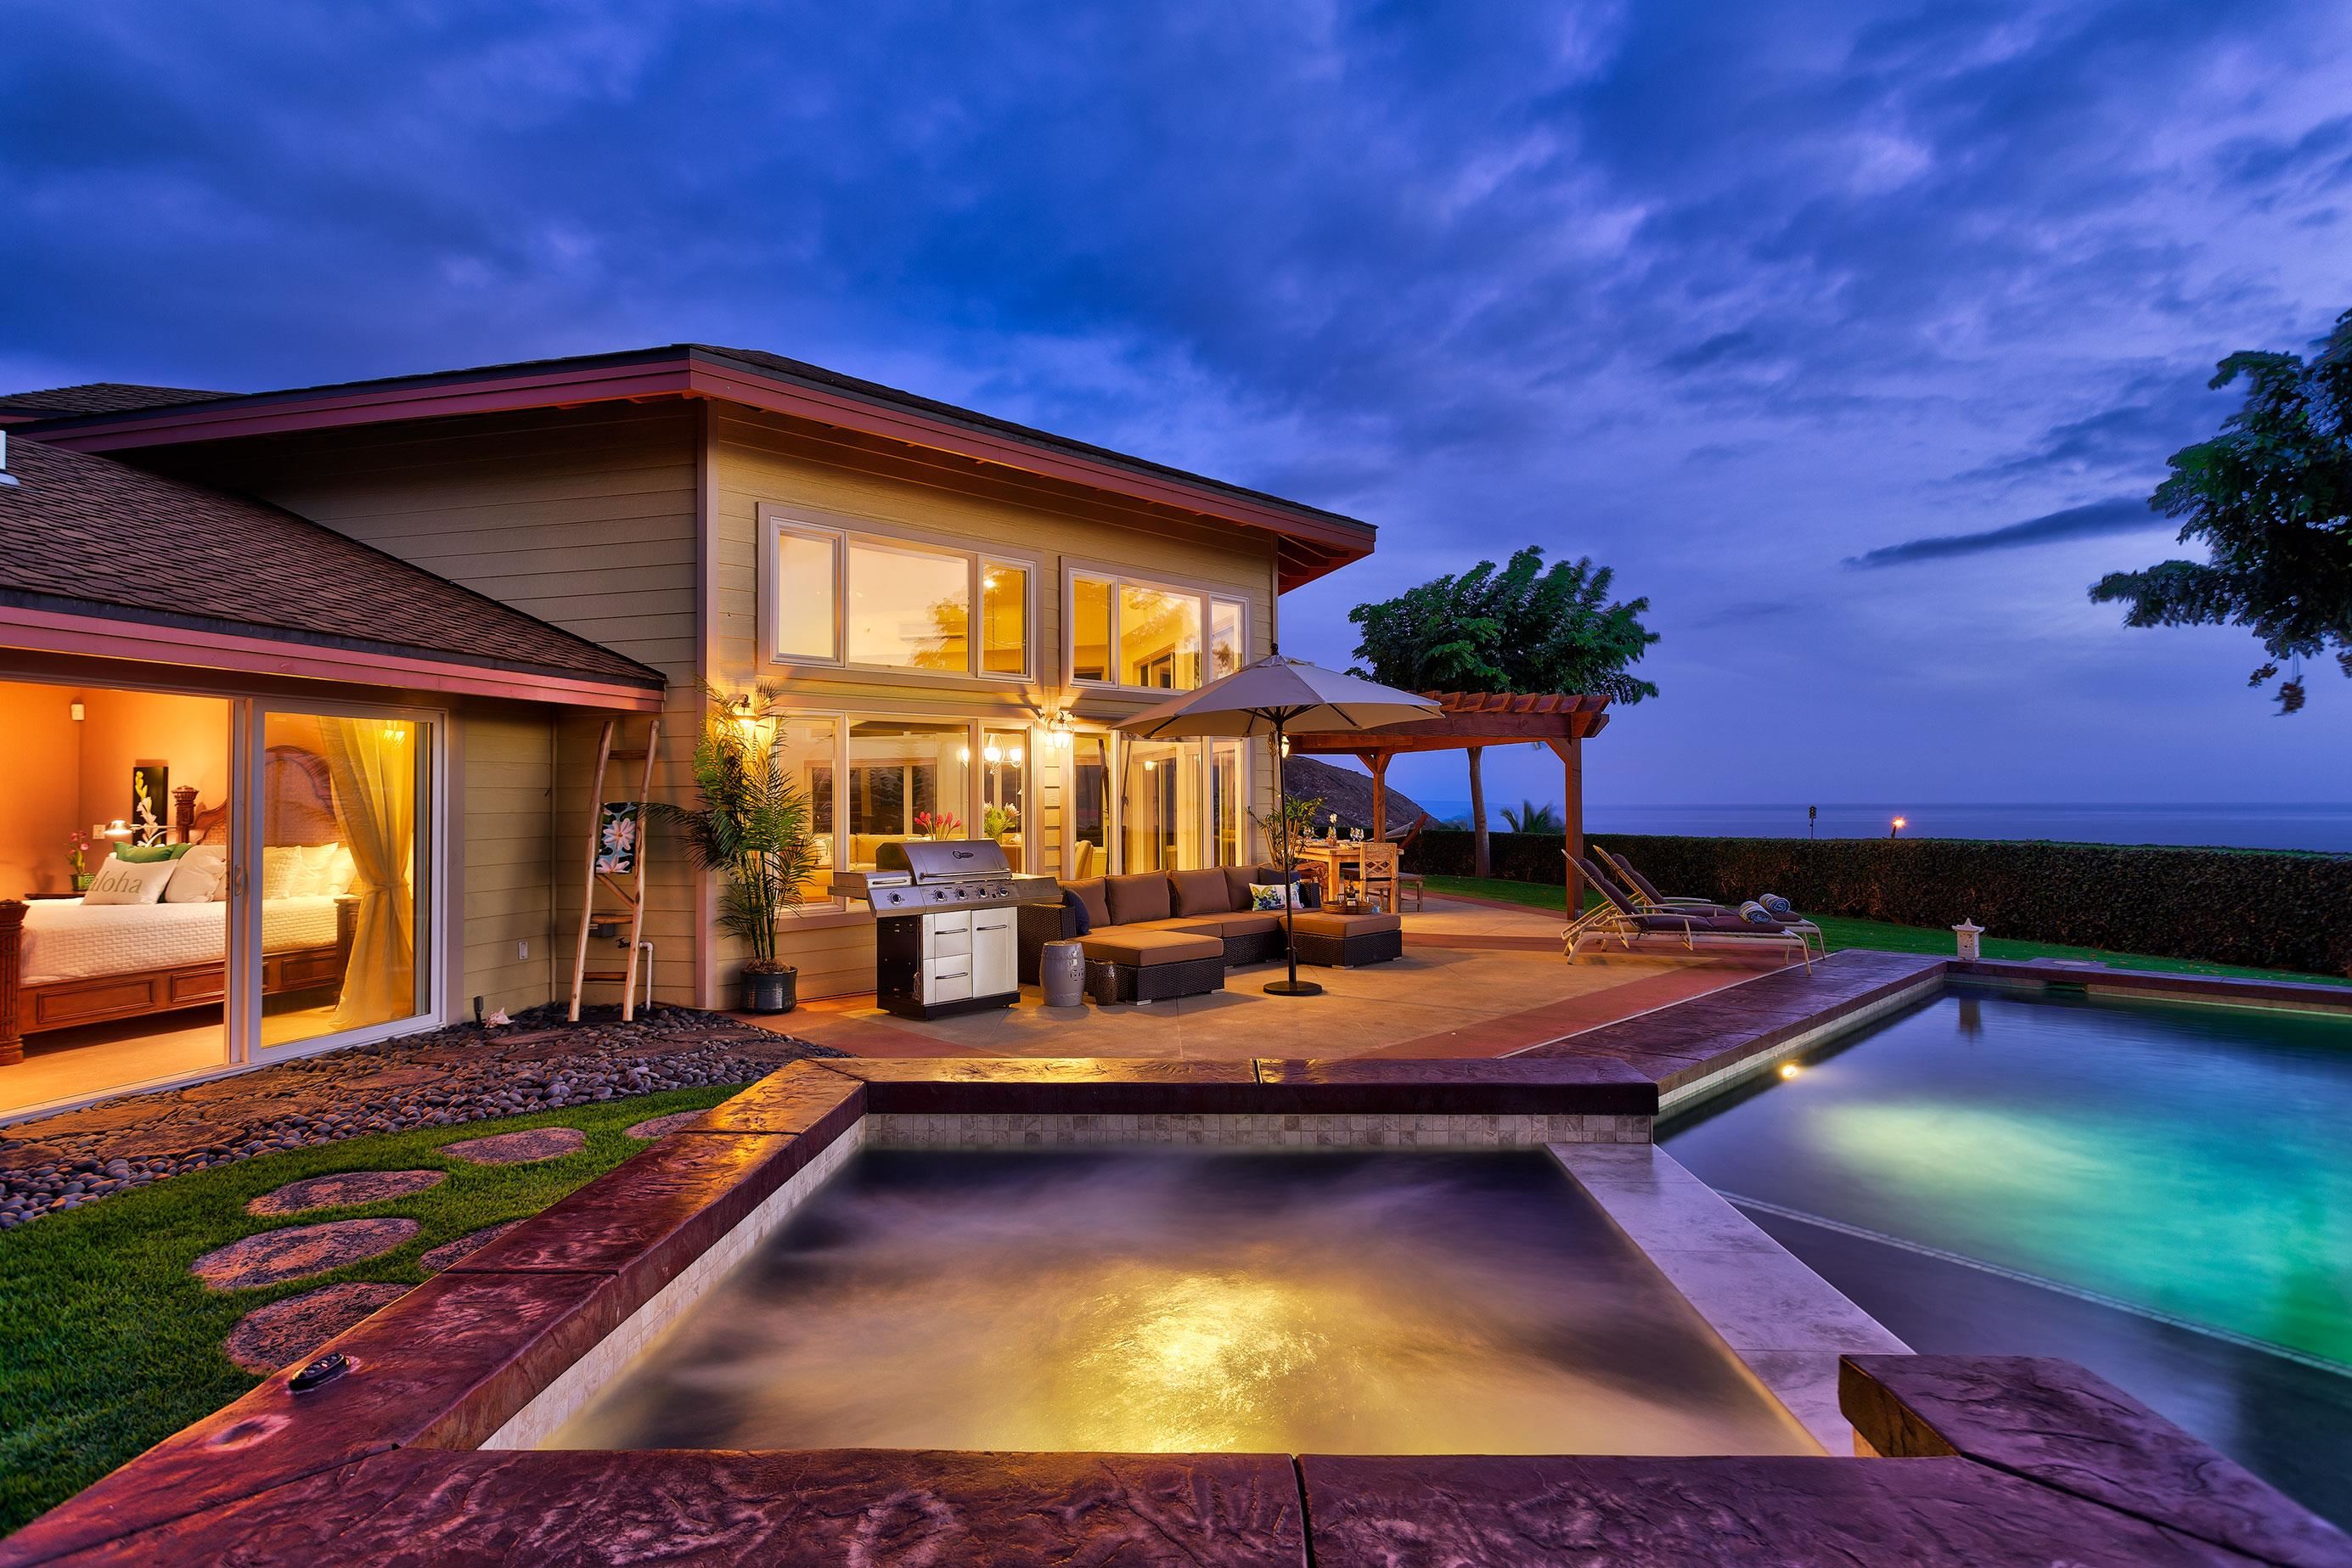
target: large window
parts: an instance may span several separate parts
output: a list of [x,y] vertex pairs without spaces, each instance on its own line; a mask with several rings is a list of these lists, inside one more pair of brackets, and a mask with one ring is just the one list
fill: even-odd
[[1024,872],[1026,826],[1027,734],[1024,730],[984,729],[981,772],[982,820],[976,836],[987,837],[1003,849],[1013,871]]
[[1250,742],[1148,740],[1082,732],[1059,755],[1066,759],[1065,878],[1245,863],[1251,852],[1247,762]]
[[915,672],[976,678],[1026,680],[1032,674],[1033,568],[1018,560],[807,525],[762,506],[766,549],[761,609],[771,660]]
[[970,673],[971,557],[881,546],[852,541],[848,549],[847,662],[852,664],[956,674]]
[[1246,658],[1245,608],[1242,602],[1201,591],[1081,570],[1070,573],[1070,673],[1077,682],[1142,690],[1188,691],[1238,669]]
[[837,813],[836,780],[839,725],[834,718],[793,716],[778,722],[773,741],[776,764],[806,802],[818,867],[814,879],[801,890],[803,901],[814,902],[830,897],[831,873],[845,867]]
[[894,720],[861,720],[851,724],[846,792],[851,867],[871,869],[880,842],[910,838],[961,838],[971,836],[968,820],[971,752],[969,727],[962,723],[927,723]]

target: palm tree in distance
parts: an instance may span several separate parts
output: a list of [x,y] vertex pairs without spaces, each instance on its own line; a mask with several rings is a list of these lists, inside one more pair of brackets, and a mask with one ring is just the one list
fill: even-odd
[[[1354,674],[1410,691],[1454,690],[1491,693],[1576,693],[1602,695],[1627,706],[1658,695],[1656,685],[1632,674],[1631,669],[1659,639],[1639,619],[1650,607],[1646,597],[1613,603],[1609,597],[1614,572],[1586,558],[1544,565],[1542,548],[1530,545],[1514,553],[1501,569],[1484,559],[1465,572],[1435,578],[1385,601],[1357,605],[1349,617],[1360,629]],[[1474,837],[1474,873],[1483,878],[1491,871],[1482,768],[1482,747],[1467,747]]]

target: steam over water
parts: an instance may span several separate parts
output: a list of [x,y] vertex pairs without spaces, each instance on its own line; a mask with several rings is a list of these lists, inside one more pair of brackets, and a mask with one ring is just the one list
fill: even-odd
[[1011,1450],[1764,1454],[1818,1451],[1597,1208],[1539,1153],[865,1152],[731,1276],[712,1290],[551,1442],[557,1448],[923,1448]]

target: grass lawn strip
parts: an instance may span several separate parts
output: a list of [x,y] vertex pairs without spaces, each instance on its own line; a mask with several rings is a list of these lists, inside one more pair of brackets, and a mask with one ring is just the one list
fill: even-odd
[[[326,1285],[368,1280],[413,1286],[423,1281],[422,1253],[488,1225],[531,1216],[648,1145],[623,1130],[647,1118],[718,1104],[740,1086],[708,1086],[311,1146],[175,1177],[0,1234],[0,1532],[12,1531],[185,1425],[239,1396],[261,1380],[236,1367],[221,1351],[223,1338],[253,1308]],[[262,1289],[212,1291],[188,1271],[194,1259],[231,1240],[294,1223],[382,1216],[416,1219],[420,1233],[392,1252],[320,1274]],[[247,1202],[298,1178],[356,1170],[446,1169],[448,1177],[436,1187],[377,1202],[286,1217],[247,1215]],[[494,1133],[550,1126],[576,1128],[587,1135],[579,1151],[531,1165],[479,1165],[441,1154],[442,1145]]]
[[[2347,977],[2224,965],[2201,961],[2119,953],[2087,947],[1988,936],[1981,941],[1984,957],[2007,960],[2050,958],[2093,960],[2118,968],[2320,984],[2352,985]],[[1955,936],[1948,928],[1923,928],[1836,915],[1806,915],[1819,925],[1831,951],[1849,948],[1948,956],[1955,952]],[[1450,893],[1497,900],[1558,913],[1565,909],[1565,893],[1562,885],[1429,874],[1425,879],[1425,891],[1441,896]],[[1588,909],[1599,902],[1597,895],[1588,895]]]

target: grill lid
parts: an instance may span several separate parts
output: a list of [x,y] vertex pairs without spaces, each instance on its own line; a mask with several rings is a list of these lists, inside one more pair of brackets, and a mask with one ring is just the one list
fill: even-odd
[[918,884],[963,882],[1003,878],[1011,874],[1010,863],[1002,847],[992,840],[982,839],[960,841],[887,841],[877,847],[877,869],[908,871]]

